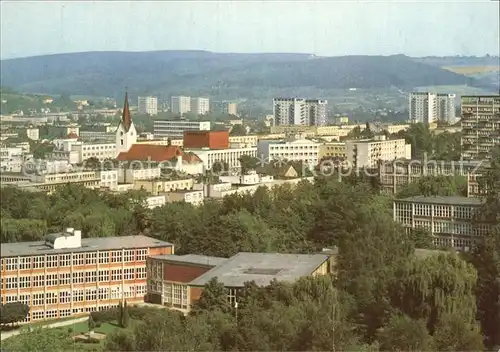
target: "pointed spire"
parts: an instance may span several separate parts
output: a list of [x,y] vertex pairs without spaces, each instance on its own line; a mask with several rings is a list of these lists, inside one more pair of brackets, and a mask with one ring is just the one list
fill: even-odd
[[128,97],[128,92],[126,89],[125,94],[124,105],[123,109],[122,118],[121,120],[125,130],[127,132],[129,131],[132,121],[129,108]]

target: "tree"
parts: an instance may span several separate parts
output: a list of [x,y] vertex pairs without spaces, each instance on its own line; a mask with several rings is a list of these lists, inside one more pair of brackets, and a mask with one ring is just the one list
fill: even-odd
[[94,328],[95,330],[96,325],[92,316],[93,315],[89,315],[88,322],[88,330],[90,335],[94,333]]
[[433,350],[433,341],[432,337],[427,330],[425,321],[416,321],[405,315],[392,315],[387,325],[383,327],[377,335],[381,350],[394,351],[426,351]]
[[231,136],[242,136],[246,135],[246,131],[245,127],[241,124],[235,124],[237,125],[233,125],[231,130],[230,133]]
[[29,313],[29,307],[27,304],[20,302],[10,302],[0,306],[0,323],[3,325],[10,324],[14,324],[22,321],[26,319],[26,318]]
[[208,310],[220,310],[224,312],[227,312],[231,310],[231,308],[228,302],[226,290],[223,284],[218,282],[217,278],[213,278],[207,283],[203,289],[200,299],[196,302],[193,308],[193,312],[196,314],[201,311]]
[[124,308],[121,300],[118,305],[118,317],[117,321],[119,325],[122,325],[123,318],[124,312]]
[[123,328],[127,328],[129,326],[130,322],[130,318],[128,310],[127,302],[125,300],[123,307],[123,311],[120,324]]
[[242,175],[246,174],[250,171],[255,170],[259,165],[259,161],[257,158],[247,155],[242,155],[239,159],[241,169],[241,173]]
[[74,349],[74,343],[65,329],[55,328],[45,329],[39,328],[32,331],[25,330],[18,335],[2,341],[2,351],[29,351],[52,352],[62,352],[69,351]]

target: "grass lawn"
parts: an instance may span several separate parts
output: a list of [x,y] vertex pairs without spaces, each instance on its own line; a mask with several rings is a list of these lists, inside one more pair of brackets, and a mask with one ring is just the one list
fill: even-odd
[[[100,326],[95,328],[95,332],[104,334],[108,334],[113,331],[120,328],[120,327],[116,321],[112,321],[114,322],[104,323]],[[82,322],[77,323],[63,327],[61,327],[67,329],[71,328],[73,331],[72,335],[75,335],[88,332],[88,324],[87,320]]]

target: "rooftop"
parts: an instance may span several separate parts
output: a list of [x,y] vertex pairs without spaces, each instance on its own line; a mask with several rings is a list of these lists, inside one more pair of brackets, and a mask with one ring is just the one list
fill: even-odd
[[149,144],[133,144],[128,152],[122,152],[117,156],[117,160],[122,161],[131,161],[135,160],[140,161],[147,161],[147,160],[159,162],[171,161],[174,157],[181,156],[183,161],[189,163],[198,163],[202,161],[198,156],[193,153],[187,153],[177,146],[169,146]]
[[[135,236],[87,238],[82,238],[81,242],[82,246],[78,248],[62,249],[54,249],[46,245],[44,241],[5,243],[1,243],[1,257],[24,256],[37,255],[95,251],[100,250],[128,249],[139,248],[151,248],[173,246],[173,244],[142,235]],[[58,235],[56,234],[50,234],[48,236]]]
[[215,277],[227,287],[243,287],[245,282],[254,281],[257,285],[266,286],[274,279],[287,282],[293,282],[302,277],[310,275],[322,264],[330,257],[324,254],[288,254],[266,253],[252,253],[242,252],[226,260],[220,265],[215,267],[199,277],[193,280],[189,285],[198,286],[203,286]]
[[431,204],[452,205],[462,205],[479,206],[482,204],[482,200],[477,198],[472,198],[457,196],[415,196],[401,199],[397,199],[396,201],[403,202],[411,202]]
[[203,265],[213,267],[222,264],[229,259],[225,258],[200,255],[191,254],[185,255],[163,255],[151,256],[151,258],[159,260],[174,262],[183,263]]

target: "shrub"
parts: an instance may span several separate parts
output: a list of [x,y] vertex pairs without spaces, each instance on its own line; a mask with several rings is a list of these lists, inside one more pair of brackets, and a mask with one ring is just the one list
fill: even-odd
[[100,311],[92,312],[91,313],[92,319],[93,317],[94,322],[99,322],[101,323],[110,322],[114,320],[117,320],[119,315],[119,311],[117,307],[112,308]]
[[69,334],[73,333],[73,328],[70,327],[67,329],[68,333],[71,333]]

